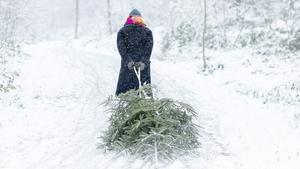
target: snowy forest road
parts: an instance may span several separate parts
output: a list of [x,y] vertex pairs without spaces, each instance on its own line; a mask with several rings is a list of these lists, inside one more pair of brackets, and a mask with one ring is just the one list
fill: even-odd
[[[152,168],[151,164],[125,157],[115,157],[108,154],[104,154],[97,147],[101,131],[106,130],[108,115],[101,103],[110,95],[114,94],[118,76],[120,59],[116,49],[112,49],[113,42],[109,40],[101,42],[92,42],[84,40],[67,42],[63,41],[44,42],[28,46],[24,49],[28,55],[21,67],[19,106],[0,108],[0,169],[105,169],[148,169]],[[237,73],[229,68],[220,75],[210,76],[202,76],[197,73],[196,65],[188,62],[174,63],[158,60],[154,58],[152,62],[153,82],[157,89],[156,96],[161,97],[168,97],[189,103],[198,111],[199,115],[198,123],[203,127],[200,132],[202,147],[198,158],[182,161],[178,160],[173,164],[162,167],[169,169],[217,169],[221,167],[227,169],[271,169],[284,168],[295,169],[300,167],[299,160],[300,145],[296,143],[300,139],[300,134],[289,125],[289,121],[282,112],[295,111],[295,106],[265,105],[258,101],[238,94],[230,90],[224,85],[228,80],[225,75]]]

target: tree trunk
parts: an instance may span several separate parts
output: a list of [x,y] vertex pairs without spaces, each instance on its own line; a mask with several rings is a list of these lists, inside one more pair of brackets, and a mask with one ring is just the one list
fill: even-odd
[[223,42],[222,47],[226,47],[227,45],[227,34],[226,19],[226,9],[225,5],[226,7],[225,3],[227,2],[223,2],[222,6],[223,16],[223,40],[224,38]]
[[109,34],[112,34],[113,33],[112,29],[111,14],[111,7],[110,0],[107,0],[107,14],[108,24]]
[[78,38],[78,34],[79,20],[79,0],[75,0],[75,35],[74,36],[76,40]]
[[204,20],[203,27],[204,25],[203,32],[202,43],[202,47],[203,63],[203,71],[206,71],[207,65],[206,61],[205,48],[205,40],[207,25],[206,21],[207,23],[207,9],[206,0],[204,0],[204,18],[203,22]]

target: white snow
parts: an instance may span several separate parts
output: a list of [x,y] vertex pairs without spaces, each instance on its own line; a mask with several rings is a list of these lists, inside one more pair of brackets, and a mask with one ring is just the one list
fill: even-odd
[[[154,165],[128,157],[116,157],[111,154],[104,153],[96,147],[100,140],[98,137],[107,125],[108,115],[101,103],[110,95],[114,94],[118,76],[120,63],[120,58],[115,46],[115,37],[109,37],[98,41],[93,41],[88,39],[72,40],[48,41],[26,46],[24,50],[28,55],[19,68],[21,73],[18,83],[21,87],[17,90],[20,99],[13,105],[0,104],[0,169],[134,169],[151,169]],[[291,81],[300,81],[299,63],[284,63],[273,60],[266,64],[259,58],[251,57],[251,52],[246,50],[229,52],[225,51],[213,54],[212,58],[216,61],[224,64],[224,70],[217,70],[213,75],[204,75],[198,72],[201,60],[190,60],[174,62],[157,60],[160,48],[156,45],[152,61],[152,80],[157,89],[155,94],[159,97],[168,97],[183,101],[195,107],[199,113],[198,123],[204,127],[200,140],[202,144],[199,157],[195,158],[178,160],[166,166],[160,168],[178,169],[300,169],[300,163],[300,102],[292,104],[270,102],[265,104],[259,99],[246,95],[242,95],[236,90],[243,90],[249,87],[255,90],[266,91],[277,85]]]

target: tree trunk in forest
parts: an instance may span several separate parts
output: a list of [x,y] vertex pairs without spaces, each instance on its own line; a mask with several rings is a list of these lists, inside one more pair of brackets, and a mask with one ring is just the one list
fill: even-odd
[[205,40],[207,25],[206,21],[207,23],[207,9],[206,0],[204,0],[204,18],[203,22],[204,20],[203,26],[204,26],[203,30],[202,45],[203,65],[203,71],[206,71],[207,65],[206,61],[205,48]]
[[107,14],[108,24],[109,34],[112,34],[113,33],[112,29],[111,14],[111,5],[110,0],[107,0]]
[[227,45],[227,34],[226,19],[226,10],[225,3],[224,1],[222,5],[223,17],[223,42],[222,47],[226,47]]
[[74,36],[76,40],[78,38],[78,34],[79,20],[79,0],[75,0],[75,33]]

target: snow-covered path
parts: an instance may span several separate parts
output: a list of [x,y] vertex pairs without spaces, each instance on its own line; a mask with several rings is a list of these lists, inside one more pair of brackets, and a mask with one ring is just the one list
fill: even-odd
[[[84,40],[80,41],[64,41],[44,42],[26,47],[25,51],[29,56],[22,65],[20,82],[22,89],[20,93],[20,105],[16,107],[0,107],[0,169],[107,169],[116,169],[120,168],[129,169],[148,169],[152,166],[141,161],[122,157],[116,158],[110,155],[104,154],[96,148],[99,141],[98,137],[101,131],[105,129],[107,114],[101,104],[108,96],[114,93],[118,75],[120,61],[112,40],[105,40],[98,42]],[[258,100],[237,94],[228,88],[225,84],[232,80],[229,76],[238,77],[238,73],[234,69],[234,62],[226,63],[227,69],[212,76],[203,76],[196,73],[196,65],[188,61],[174,64],[153,59],[152,64],[152,71],[153,83],[157,88],[157,95],[161,97],[169,97],[189,103],[199,111],[199,122],[204,128],[202,132],[201,142],[203,143],[199,158],[184,161],[180,160],[169,166],[165,166],[161,168],[180,169],[217,169],[221,168],[230,169],[300,169],[300,130],[292,127],[290,117],[299,111],[299,105],[287,106],[276,104],[263,104]]]
[[[105,76],[101,73],[108,72],[105,70],[115,67],[110,64],[115,62],[99,58],[98,53],[93,53],[83,49],[76,50],[76,44],[70,44],[63,42],[53,42],[49,43],[45,42],[34,46],[29,46],[26,50],[30,56],[22,68],[22,77],[21,82],[23,89],[21,96],[24,109],[16,110],[13,116],[2,114],[9,118],[3,122],[3,127],[8,131],[1,131],[1,141],[4,151],[2,161],[0,167],[5,168],[36,168],[96,168],[102,164],[91,167],[88,166],[96,164],[91,162],[97,153],[96,146],[98,141],[97,136],[104,124],[105,120],[105,114],[99,105],[111,92],[115,87],[107,84],[115,81],[114,76]],[[110,70],[109,73],[117,71]],[[74,163],[76,160],[81,163]]]
[[[220,153],[224,155],[228,155],[232,157],[231,161],[227,158],[223,159],[221,166],[225,168],[241,168],[245,169],[262,168],[270,168],[274,169],[285,168],[300,168],[300,134],[299,129],[292,128],[292,115],[300,111],[299,105],[289,106],[277,104],[264,104],[260,101],[234,93],[225,86],[226,78],[223,78],[224,74],[220,73],[211,77],[200,76],[187,69],[188,63],[184,69],[189,71],[179,72],[176,68],[165,70],[161,70],[160,76],[165,77],[170,77],[169,83],[161,83],[160,86],[166,85],[163,90],[171,93],[170,97],[181,97],[180,99],[192,104],[199,111],[200,115],[204,115],[215,121],[209,124],[215,124],[215,133],[217,137],[222,137],[218,139],[220,146]],[[180,87],[181,92],[180,96],[176,93],[172,92],[175,88],[170,88],[170,86]],[[209,155],[213,151],[208,147],[203,147],[209,149],[202,154]],[[204,118],[200,122],[204,124],[210,119]],[[227,72],[234,76],[236,72]],[[217,167],[207,166],[206,168],[219,168]],[[176,76],[181,77],[173,80]],[[197,68],[191,68],[193,71]],[[173,78],[172,75],[177,74]]]

